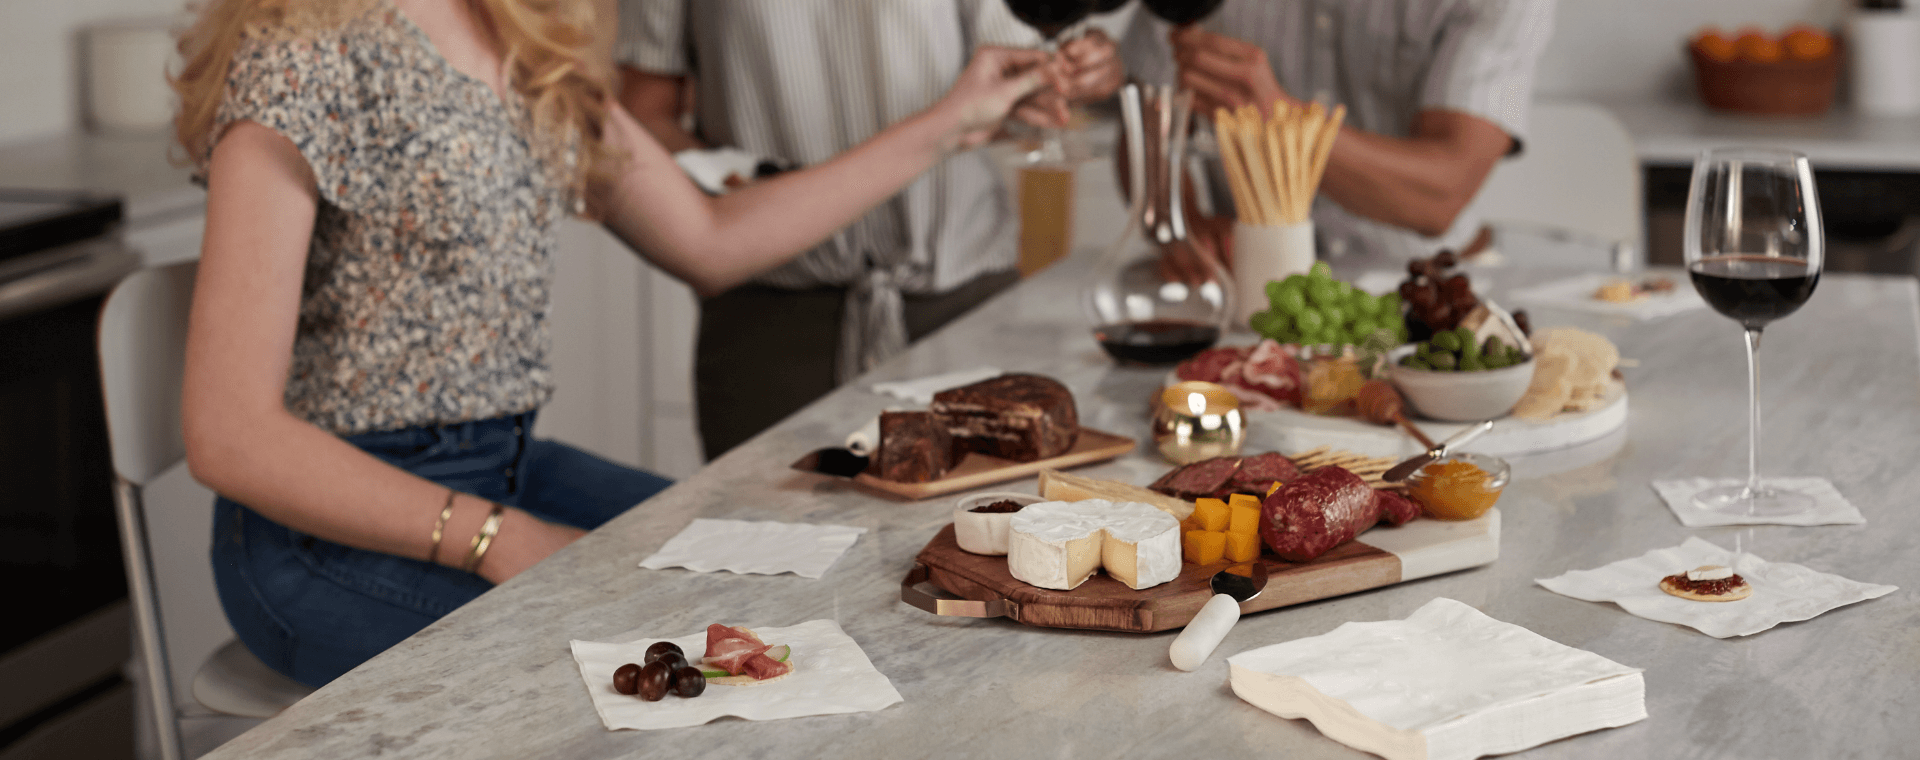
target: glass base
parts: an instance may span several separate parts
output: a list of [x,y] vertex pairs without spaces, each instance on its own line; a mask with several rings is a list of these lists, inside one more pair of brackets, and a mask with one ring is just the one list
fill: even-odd
[[1783,489],[1762,484],[1759,488],[1750,490],[1744,485],[1723,486],[1706,489],[1693,496],[1693,504],[1701,509],[1729,515],[1778,517],[1804,514],[1814,510],[1815,502],[1811,496],[1791,489]]

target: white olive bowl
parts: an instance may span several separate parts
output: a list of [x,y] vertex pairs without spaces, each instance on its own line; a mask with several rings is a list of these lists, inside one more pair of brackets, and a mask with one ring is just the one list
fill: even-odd
[[1415,351],[1414,345],[1405,345],[1389,354],[1389,377],[1418,415],[1435,420],[1465,422],[1482,420],[1506,416],[1525,393],[1532,379],[1535,363],[1531,356],[1519,364],[1497,369],[1469,371],[1440,371],[1416,369],[1401,365],[1400,361]]
[[1023,507],[1046,500],[1039,496],[1015,492],[990,491],[970,494],[959,499],[953,513],[956,540],[960,548],[971,553],[992,556],[1005,556],[1008,552],[1010,521],[1015,513],[977,513],[970,510],[1002,501],[1011,501]]

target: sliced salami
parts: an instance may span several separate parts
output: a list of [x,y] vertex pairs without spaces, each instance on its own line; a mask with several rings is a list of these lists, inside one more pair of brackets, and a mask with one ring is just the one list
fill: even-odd
[[1219,492],[1226,487],[1239,466],[1240,457],[1219,457],[1189,464],[1177,469],[1154,483],[1150,489],[1183,499],[1191,499],[1208,496]]
[[1229,487],[1234,492],[1251,494],[1264,498],[1273,483],[1287,481],[1299,477],[1301,473],[1291,460],[1278,452],[1270,452],[1241,459],[1240,466],[1230,480]]
[[1421,511],[1420,506],[1406,496],[1395,492],[1376,489],[1376,495],[1381,511],[1381,516],[1390,526],[1399,526],[1418,517]]

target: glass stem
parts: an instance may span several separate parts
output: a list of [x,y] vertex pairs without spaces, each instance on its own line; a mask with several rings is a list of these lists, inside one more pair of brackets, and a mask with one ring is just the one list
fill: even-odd
[[1744,331],[1747,365],[1749,372],[1749,417],[1750,427],[1748,460],[1749,468],[1746,491],[1749,498],[1761,492],[1757,464],[1757,453],[1761,431],[1757,386],[1756,352],[1760,342],[1762,331],[1761,327],[1749,326]]

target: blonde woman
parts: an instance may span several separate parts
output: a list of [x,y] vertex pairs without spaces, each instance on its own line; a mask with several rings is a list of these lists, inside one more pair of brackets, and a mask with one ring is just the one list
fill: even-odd
[[705,293],[719,292],[816,244],[952,151],[984,141],[1018,100],[1042,86],[1041,53],[983,49],[943,99],[829,162],[719,198],[706,197],[684,178],[667,153],[618,108],[581,58],[594,22],[589,0],[211,0],[183,39],[178,134],[208,188],[207,225],[189,334],[183,422],[192,473],[218,492],[213,559],[223,606],[240,639],[268,665],[310,685],[324,684],[667,485],[666,481],[530,435],[533,416],[552,391],[546,360],[550,262],[557,222],[568,213],[589,213],[655,263]]

